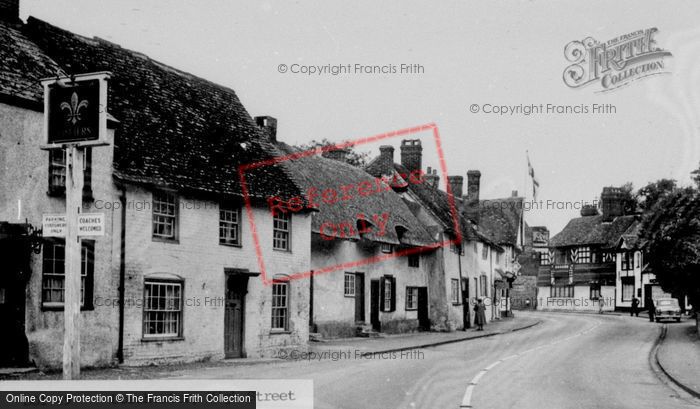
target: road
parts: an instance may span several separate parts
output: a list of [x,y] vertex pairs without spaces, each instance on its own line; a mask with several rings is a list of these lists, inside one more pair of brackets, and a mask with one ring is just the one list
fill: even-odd
[[587,314],[547,313],[520,313],[538,316],[543,323],[527,330],[425,349],[407,355],[372,359],[356,359],[351,352],[340,360],[299,361],[236,367],[219,367],[182,372],[176,375],[183,378],[243,378],[314,379],[315,409],[336,408],[458,408],[463,407],[486,408],[698,408],[698,403],[660,380],[650,365],[649,355],[659,334],[660,326],[640,317]]

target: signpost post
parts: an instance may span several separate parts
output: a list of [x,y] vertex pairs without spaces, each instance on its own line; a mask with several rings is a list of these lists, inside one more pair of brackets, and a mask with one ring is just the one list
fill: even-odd
[[[79,233],[79,217],[81,213],[83,196],[85,150],[87,146],[107,145],[106,137],[107,95],[107,81],[110,73],[103,72],[75,76],[68,78],[56,78],[43,80],[44,91],[45,143],[41,149],[64,149],[66,164],[65,260],[64,313],[63,378],[67,380],[79,379],[80,374],[81,272],[81,241]],[[53,234],[61,235],[58,227]]]

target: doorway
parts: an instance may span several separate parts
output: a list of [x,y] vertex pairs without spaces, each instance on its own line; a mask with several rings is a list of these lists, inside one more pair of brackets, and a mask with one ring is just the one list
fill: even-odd
[[365,319],[365,307],[364,284],[364,273],[355,273],[355,323],[364,323]]
[[370,295],[370,322],[374,331],[381,332],[381,326],[379,318],[380,294],[380,280],[371,280]]
[[430,325],[428,299],[428,287],[418,287],[417,311],[419,327],[421,331],[430,331]]
[[31,247],[28,237],[26,225],[0,222],[0,260],[4,260],[0,264],[0,325],[3,330],[3,335],[0,339],[0,367],[13,367],[26,366],[28,362],[28,343],[25,331],[25,306],[26,286],[30,273],[30,261]]
[[248,276],[243,274],[227,273],[226,275],[224,341],[226,358],[240,358],[245,357],[244,342],[245,304],[245,297],[247,290]]

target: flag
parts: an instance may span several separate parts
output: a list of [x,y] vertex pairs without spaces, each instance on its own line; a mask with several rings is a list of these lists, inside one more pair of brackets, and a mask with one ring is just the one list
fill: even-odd
[[532,182],[532,186],[533,199],[536,200],[537,196],[537,192],[539,188],[539,182],[535,175],[534,169],[531,164],[529,157],[529,154],[526,153],[527,159],[528,173],[531,178]]

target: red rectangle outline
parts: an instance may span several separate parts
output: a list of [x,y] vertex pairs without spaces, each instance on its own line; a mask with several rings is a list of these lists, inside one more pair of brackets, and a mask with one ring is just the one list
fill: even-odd
[[371,136],[350,140],[336,144],[285,155],[247,164],[242,164],[238,168],[242,192],[251,231],[253,238],[256,255],[262,279],[264,285],[271,285],[274,281],[268,277],[263,257],[257,230],[254,219],[253,211],[245,175],[246,171],[276,164],[288,160],[293,160],[326,152],[380,141],[394,137],[411,135],[423,131],[432,130],[438,155],[441,174],[445,183],[452,220],[456,238],[429,245],[412,248],[355,261],[329,266],[316,270],[311,270],[289,274],[284,274],[287,280],[307,278],[314,275],[352,268],[421,252],[425,250],[435,249],[462,242],[462,237],[455,202],[448,179],[445,160],[438,128],[435,122],[423,125],[392,131]]

